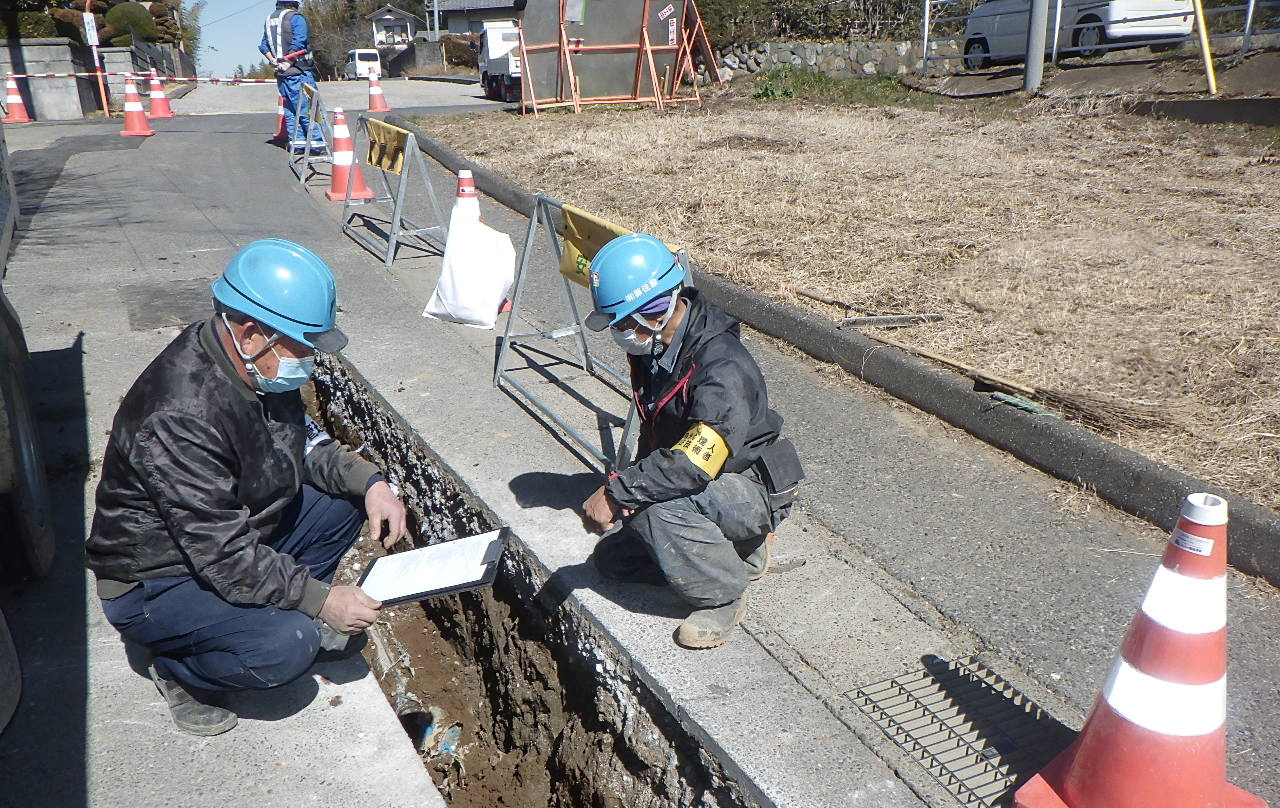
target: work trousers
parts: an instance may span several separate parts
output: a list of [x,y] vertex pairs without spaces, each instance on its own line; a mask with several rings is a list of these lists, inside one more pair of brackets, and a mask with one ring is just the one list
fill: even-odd
[[[309,670],[321,645],[316,624],[305,613],[272,605],[248,606],[231,604],[192,576],[148,579],[120,597],[102,601],[104,613],[125,639],[151,650],[158,673],[185,686],[214,691],[270,688],[284,684]],[[354,542],[364,521],[363,510],[352,500],[332,497],[306,484],[284,512],[279,530],[265,543],[308,567],[311,577],[330,583],[341,558]]]
[[784,514],[771,512],[767,490],[753,469],[741,474],[723,473],[696,494],[646,506],[631,516],[615,536],[602,541],[596,552],[597,563],[603,565],[619,562],[626,566],[628,553],[646,552],[674,592],[694,608],[708,608],[727,604],[741,597],[748,583],[748,567],[743,560],[756,551]]
[[[307,140],[309,123],[308,104],[307,99],[302,94],[301,86],[306,83],[315,89],[317,85],[310,72],[304,71],[296,75],[288,76],[277,75],[278,92],[284,99],[285,130],[289,135],[290,140],[299,142]],[[315,140],[323,137],[324,121],[317,121],[315,131],[311,134]]]

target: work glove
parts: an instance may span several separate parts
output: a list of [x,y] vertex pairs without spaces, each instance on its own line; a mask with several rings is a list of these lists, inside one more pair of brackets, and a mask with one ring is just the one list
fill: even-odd
[[293,65],[292,61],[285,59],[277,59],[275,65],[275,73],[283,73],[289,70]]

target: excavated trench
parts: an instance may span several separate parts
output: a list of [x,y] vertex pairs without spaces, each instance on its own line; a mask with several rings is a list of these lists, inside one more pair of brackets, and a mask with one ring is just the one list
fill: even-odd
[[[759,806],[680,723],[635,672],[627,656],[549,580],[547,572],[514,534],[492,588],[389,608],[370,634],[364,655],[448,804],[462,808],[513,806],[521,808],[663,808],[679,806]],[[408,504],[417,547],[497,528],[497,518],[351,366],[331,361],[317,369],[315,410],[329,432],[377,462]],[[363,539],[338,575],[354,579],[380,549]]]

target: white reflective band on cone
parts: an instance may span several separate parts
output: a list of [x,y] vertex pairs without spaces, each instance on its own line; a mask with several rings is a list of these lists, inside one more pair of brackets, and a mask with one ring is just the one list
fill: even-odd
[[335,141],[339,138],[349,138],[350,134],[348,126],[344,124],[333,126],[333,137]]
[[140,101],[126,101],[124,107],[124,111],[143,111],[143,107]]
[[332,163],[336,166],[349,166],[353,164],[354,153],[351,151],[336,151],[332,156]]
[[1195,523],[1206,526],[1215,526],[1228,524],[1228,504],[1225,499],[1208,493],[1192,493],[1185,498],[1180,514],[1184,518]]
[[1196,579],[1172,571],[1159,565],[1141,607],[1143,612],[1154,621],[1171,630],[1186,634],[1205,634],[1225,628],[1227,616],[1226,593],[1226,576],[1209,579]]
[[1223,727],[1225,718],[1226,676],[1210,684],[1194,685],[1169,683],[1143,673],[1127,663],[1123,658],[1118,658],[1104,685],[1103,696],[1112,709],[1131,722],[1150,731],[1169,736],[1191,737],[1209,734]]

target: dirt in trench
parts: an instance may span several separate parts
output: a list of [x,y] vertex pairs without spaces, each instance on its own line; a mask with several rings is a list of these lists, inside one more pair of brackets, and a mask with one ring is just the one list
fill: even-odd
[[[385,691],[398,689],[391,681],[403,681],[403,690],[387,694],[432,778],[448,803],[456,808],[489,808],[496,805],[517,808],[547,808],[550,786],[545,769],[546,748],[503,751],[495,747],[491,736],[482,729],[491,722],[481,673],[475,664],[461,657],[430,616],[462,611],[461,596],[449,596],[430,605],[408,603],[384,609],[376,626],[392,659],[392,671],[384,671],[373,642],[363,652]],[[354,582],[371,560],[384,553],[378,544],[364,536],[344,561],[337,579]]]

